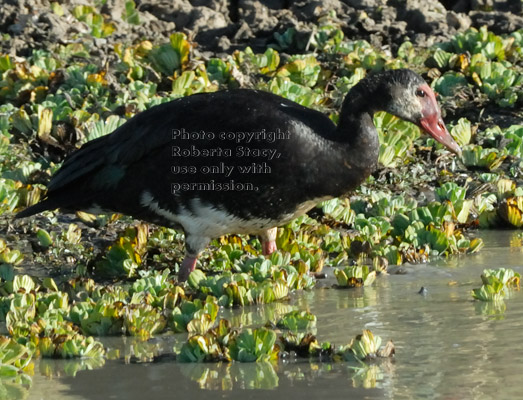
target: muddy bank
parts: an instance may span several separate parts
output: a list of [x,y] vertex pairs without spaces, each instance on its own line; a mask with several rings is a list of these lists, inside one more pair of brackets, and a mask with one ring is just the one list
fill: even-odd
[[[183,31],[198,45],[196,49],[205,55],[210,56],[249,46],[256,50],[263,50],[274,42],[274,34],[284,32],[290,28],[295,29],[297,34],[306,37],[313,31],[319,18],[328,14],[339,20],[346,36],[352,39],[365,39],[379,47],[385,46],[395,50],[399,44],[408,39],[419,45],[427,45],[447,39],[452,35],[471,26],[478,27],[486,24],[495,33],[511,32],[523,25],[522,4],[519,0],[500,1],[490,0],[463,0],[459,1],[415,0],[404,1],[392,0],[302,0],[298,1],[280,0],[177,0],[136,1],[136,8],[139,12],[140,23],[135,25],[126,21],[122,16],[125,12],[125,0],[108,0],[101,10],[105,20],[116,28],[113,34],[103,39],[94,39],[98,46],[120,42],[134,42],[140,39],[164,40],[174,31]],[[74,7],[64,7],[57,13],[52,11],[47,0],[5,0],[0,11],[0,31],[4,35],[0,51],[12,55],[27,56],[32,49],[47,48],[56,43],[68,43],[86,39],[90,30],[86,24],[77,20],[70,12]],[[287,50],[291,52],[303,52],[306,48],[306,39],[303,45]],[[72,0],[71,5],[83,5],[82,0]]]

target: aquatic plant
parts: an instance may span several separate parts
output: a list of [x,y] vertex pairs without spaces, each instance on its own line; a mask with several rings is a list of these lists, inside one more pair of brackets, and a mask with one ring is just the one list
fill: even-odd
[[86,5],[79,5],[74,8],[72,13],[78,20],[86,23],[91,29],[91,34],[95,37],[102,38],[110,35],[117,29],[113,23],[105,21],[103,15],[97,10],[94,7]]
[[261,328],[256,329],[246,329],[231,339],[229,346],[230,354],[232,359],[240,362],[267,361],[276,360],[278,357],[279,347],[275,344],[277,337],[274,331]]
[[[6,383],[8,376],[28,387],[32,356],[75,358],[56,371],[45,360],[39,365],[50,377],[102,366],[106,358],[120,358],[118,351],[107,353],[100,343],[83,335],[132,335],[141,340],[165,331],[189,332],[190,338],[177,357],[179,361],[215,361],[275,359],[277,344],[282,347],[281,359],[293,353],[313,360],[364,359],[379,353],[379,339],[366,331],[343,351],[313,336],[315,317],[304,311],[290,311],[285,301],[293,291],[315,287],[312,274],[334,265],[339,286],[370,285],[378,270],[405,262],[424,262],[433,257],[477,252],[484,243],[466,233],[473,227],[523,227],[523,194],[520,179],[523,168],[523,133],[521,125],[484,127],[500,122],[486,113],[480,121],[469,110],[509,107],[517,119],[522,97],[522,31],[498,36],[484,28],[467,30],[428,50],[409,42],[400,44],[395,57],[363,40],[350,40],[334,13],[322,16],[309,36],[292,28],[274,34],[275,46],[260,52],[247,48],[219,58],[201,58],[183,33],[177,32],[164,40],[110,41],[115,57],[103,66],[95,56],[104,46],[97,38],[113,39],[117,25],[96,6],[52,3],[50,8],[56,18],[69,13],[88,28],[76,40],[50,44],[46,50],[29,50],[16,56],[0,53],[0,215],[10,221],[11,213],[37,202],[45,193],[45,184],[67,154],[87,141],[106,135],[139,112],[168,100],[200,92],[240,87],[268,90],[329,115],[334,122],[346,92],[371,71],[410,66],[425,75],[448,111],[446,119],[452,135],[463,147],[462,163],[450,160],[432,141],[420,138],[418,127],[381,112],[373,118],[380,134],[379,169],[348,199],[332,199],[278,230],[278,251],[264,259],[258,239],[244,235],[220,238],[202,261],[203,271],[195,270],[186,286],[179,286],[173,274],[183,254],[183,231],[141,225],[129,228],[130,220],[112,216],[77,215],[88,226],[102,227],[111,242],[80,224],[61,223],[49,212],[42,219],[7,225],[9,234],[0,239],[0,318],[12,338],[0,340],[2,387],[8,398],[23,398],[24,392],[12,391]],[[196,368],[194,374],[202,386],[223,385],[275,388],[278,378],[272,363],[259,361],[253,373],[219,374]],[[231,318],[233,325],[220,318],[219,308],[276,302],[283,301],[269,317],[283,333],[264,328],[239,331],[236,326],[254,326],[252,314]],[[497,271],[482,275],[483,287],[474,291],[474,296],[491,302],[498,314],[505,306],[499,300],[517,286],[519,274]],[[151,362],[160,355],[159,344],[126,338],[125,362]],[[355,371],[354,386],[372,387],[381,372],[374,366]],[[144,17],[133,1],[126,1],[122,10],[124,24],[140,25]],[[57,278],[36,279],[24,274],[25,263],[40,263]],[[316,371],[325,366],[313,364]]]
[[505,294],[504,287],[502,283],[498,281],[495,281],[489,284],[484,284],[481,288],[472,290],[472,295],[475,299],[483,301],[487,301],[498,302],[504,300]]
[[391,357],[395,354],[395,349],[393,344],[390,340],[384,347],[380,347],[382,340],[379,336],[374,336],[370,330],[364,330],[362,334],[358,335],[352,340],[350,344],[341,349],[340,354],[347,360],[355,359],[360,360],[369,360],[378,357],[384,358]]
[[519,289],[520,281],[520,274],[515,272],[512,269],[501,268],[497,269],[486,269],[481,276],[483,284],[481,288],[472,290],[472,296],[476,299],[483,301],[501,302],[505,298],[510,289],[514,288]]
[[95,270],[103,276],[111,277],[120,276],[126,276],[130,277],[135,275],[138,268],[142,262],[142,258],[146,250],[146,246],[148,233],[148,228],[146,224],[141,224],[134,228],[128,228],[118,240],[118,241],[109,247],[108,250],[101,260],[96,263]]
[[334,270],[334,274],[337,280],[338,287],[353,287],[368,286],[372,284],[376,278],[376,271],[370,271],[370,268],[366,265],[357,265],[353,266],[348,266],[343,269],[337,268]]
[[231,329],[227,321],[221,320],[216,329],[210,330],[203,334],[197,334],[190,337],[183,345],[177,355],[177,359],[182,362],[218,361],[223,360],[228,361],[233,360],[242,362],[265,361],[277,360],[278,356],[279,348],[275,343],[277,338],[275,332],[264,328],[252,329],[246,329],[240,332],[235,331]]
[[189,60],[190,50],[190,45],[186,38],[185,34],[181,33],[173,33],[169,38],[169,43],[158,46],[154,46],[151,50],[146,52],[147,59],[156,70],[168,76],[172,76],[174,72],[186,65]]
[[205,302],[199,299],[195,299],[192,301],[184,298],[179,305],[170,311],[170,315],[168,317],[171,328],[176,332],[182,332],[190,329],[194,333],[199,332],[204,333],[212,327],[216,318],[218,309],[216,297],[208,296]]
[[378,159],[379,163],[385,167],[393,168],[399,163],[404,162],[408,152],[412,147],[415,140],[420,137],[420,132],[419,128],[412,124],[404,121],[390,114],[382,112],[374,114],[374,123],[379,133],[380,143],[379,155]]
[[125,308],[125,312],[123,318],[123,326],[127,334],[134,336],[139,336],[143,338],[149,338],[154,335],[163,331],[166,325],[166,319],[158,309],[149,305],[130,305]]
[[84,358],[99,358],[103,357],[105,350],[102,344],[91,337],[85,337],[79,334],[72,334],[64,337],[61,335],[41,338],[38,342],[38,349],[43,357],[52,358],[73,358],[77,357]]
[[236,273],[226,272],[219,275],[206,277],[202,271],[195,270],[190,275],[188,281],[189,286],[203,295],[211,294],[217,297],[220,305],[225,306],[242,305],[262,303],[268,303],[286,298],[291,290],[311,288],[314,283],[313,278],[308,275],[309,270],[307,264],[303,263],[298,269],[290,265],[281,266],[277,264],[282,260],[276,254],[270,259],[248,259],[237,265],[239,269],[246,272]]
[[227,360],[229,357],[218,341],[214,335],[208,333],[204,335],[198,334],[190,337],[186,343],[182,347],[179,354],[177,356],[177,360],[181,362],[192,362],[215,361]]
[[279,338],[281,342],[283,350],[288,353],[292,352],[301,357],[321,357],[325,359],[330,357],[333,353],[333,349],[330,343],[319,343],[316,337],[312,333],[300,332],[286,331]]
[[0,377],[3,379],[7,377],[14,377],[23,372],[31,372],[33,367],[32,364],[32,356],[35,350],[33,345],[30,342],[27,347],[17,342],[13,339],[4,336],[0,336]]
[[303,330],[310,331],[316,328],[316,316],[306,311],[301,311],[295,310],[284,315],[276,324],[277,328],[286,329],[295,332]]
[[496,269],[485,269],[482,274],[481,279],[486,286],[495,282],[500,282],[504,287],[509,288],[515,288],[519,289],[520,283],[520,274],[515,272],[511,269],[504,268],[500,268]]
[[[523,75],[513,68],[511,61],[517,62],[519,50],[521,49],[521,44],[514,40],[515,36],[500,37],[491,32],[484,26],[478,30],[473,28],[454,36],[450,42],[439,44],[431,59],[432,64],[441,69],[450,68],[461,72],[447,72],[436,82],[436,87],[443,95],[453,95],[452,87],[457,84],[466,85],[470,83],[476,86],[491,99],[495,100],[497,104],[503,107],[513,107],[521,98],[521,92],[520,87],[523,81]],[[444,83],[444,79],[454,79]],[[471,54],[470,58],[466,56],[467,52]]]
[[485,149],[481,146],[477,145],[470,147],[470,146],[463,149],[462,158],[463,156],[463,162],[467,167],[472,168],[481,168],[486,170],[491,171],[495,170],[500,167],[504,160],[505,160],[506,156],[500,155],[498,150],[489,148]]
[[110,304],[103,300],[99,300],[93,306],[92,302],[78,302],[72,306],[70,313],[70,317],[73,322],[80,326],[82,330],[85,334],[101,336],[114,335],[118,335],[123,333],[123,303]]

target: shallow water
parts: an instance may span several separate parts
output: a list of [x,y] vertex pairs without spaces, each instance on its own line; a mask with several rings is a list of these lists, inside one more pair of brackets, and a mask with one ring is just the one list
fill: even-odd
[[[521,372],[523,368],[523,354],[520,350],[523,324],[523,293],[516,293],[505,302],[506,310],[496,310],[489,304],[472,301],[470,290],[481,286],[480,275],[484,268],[509,267],[523,274],[523,248],[512,231],[480,232],[486,245],[480,253],[422,265],[400,267],[401,274],[381,275],[372,287],[352,290],[329,289],[331,281],[322,282],[322,288],[295,295],[290,304],[277,304],[223,312],[223,316],[234,319],[235,324],[259,325],[288,311],[292,305],[309,310],[318,317],[317,336],[319,340],[345,344],[365,327],[385,340],[392,339],[396,346],[396,357],[373,367],[356,370],[354,364],[341,363],[331,364],[289,360],[274,367],[269,364],[178,364],[168,355],[155,362],[141,362],[156,353],[170,353],[173,343],[184,341],[184,334],[160,338],[141,346],[131,339],[116,338],[103,340],[110,348],[120,348],[120,360],[106,361],[104,368],[79,371],[75,377],[68,376],[76,365],[63,361],[46,361],[36,366],[32,384],[27,399],[164,399],[188,396],[192,399],[207,398],[261,398],[285,399],[291,396],[302,399],[333,398],[381,399],[385,398],[498,399],[521,398]],[[46,378],[50,370],[61,377]],[[417,294],[422,286],[429,292],[425,295]]]

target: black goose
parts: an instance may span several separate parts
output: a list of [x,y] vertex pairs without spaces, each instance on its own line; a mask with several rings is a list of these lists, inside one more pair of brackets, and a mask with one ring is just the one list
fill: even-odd
[[367,77],[353,87],[343,102],[338,126],[334,125],[325,115],[270,93],[254,90],[233,90],[193,95],[156,106],[134,117],[112,133],[87,143],[68,157],[49,183],[46,199],[17,214],[18,218],[57,208],[69,211],[118,212],[153,223],[184,230],[186,237],[186,256],[180,267],[179,280],[184,281],[195,267],[198,255],[213,238],[232,233],[261,234],[264,254],[268,254],[275,250],[275,227],[286,223],[309,210],[322,200],[347,194],[361,183],[376,168],[379,146],[378,137],[372,118],[374,112],[383,110],[416,124],[457,155],[462,151],[446,130],[434,93],[422,78],[411,70],[387,70]]

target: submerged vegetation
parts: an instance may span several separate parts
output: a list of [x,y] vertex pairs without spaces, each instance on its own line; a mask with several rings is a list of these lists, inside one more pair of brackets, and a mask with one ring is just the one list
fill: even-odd
[[[275,317],[271,326],[244,327],[220,316],[221,309],[287,300],[294,291],[312,289],[320,273],[333,270],[339,288],[368,286],[391,265],[426,262],[431,258],[478,252],[484,244],[472,231],[478,228],[523,227],[523,114],[523,30],[500,36],[486,30],[472,28],[426,50],[406,41],[393,56],[363,40],[346,38],[333,13],[320,18],[307,43],[307,54],[284,54],[301,45],[293,28],[274,36],[274,46],[259,54],[248,48],[220,58],[202,58],[194,55],[195,46],[179,31],[164,41],[116,42],[106,62],[95,62],[96,39],[113,36],[116,27],[90,6],[79,6],[67,11],[90,29],[72,42],[55,44],[46,50],[35,50],[23,58],[0,53],[0,305],[0,319],[6,326],[0,341],[0,377],[27,386],[33,368],[32,357],[76,359],[68,373],[103,365],[107,358],[119,358],[92,336],[125,335],[146,340],[158,334],[187,332],[188,338],[172,350],[178,361],[257,361],[256,371],[266,379],[268,388],[274,383],[274,360],[308,356],[311,363],[350,360],[362,368],[353,379],[365,386],[380,373],[369,361],[395,354],[391,341],[381,348],[381,339],[366,329],[348,345],[339,347],[315,339],[316,316],[298,309]],[[139,111],[182,96],[237,87],[251,87],[269,91],[325,113],[336,123],[343,96],[366,74],[387,68],[413,68],[426,77],[449,112],[448,129],[464,150],[461,160],[451,156],[431,139],[421,136],[418,127],[383,112],[374,115],[381,142],[379,154],[380,168],[348,199],[334,199],[321,203],[315,210],[278,229],[278,251],[267,258],[261,257],[261,243],[254,237],[233,235],[215,240],[201,258],[201,269],[193,272],[184,286],[177,283],[175,274],[183,255],[183,233],[170,229],[134,223],[130,218],[117,215],[94,216],[80,212],[74,224],[51,211],[30,220],[11,222],[13,213],[39,201],[52,174],[67,154],[86,142],[110,133]],[[509,270],[484,271],[482,288],[472,291],[475,299],[501,302],[511,287],[519,287],[519,275]],[[133,356],[153,360],[156,351],[145,342],[137,342]],[[129,1],[124,18],[131,24],[140,24],[140,14]],[[192,370],[202,386],[213,384],[209,374]],[[498,124],[494,110],[513,117]],[[65,5],[53,4],[53,12],[63,16]]]

